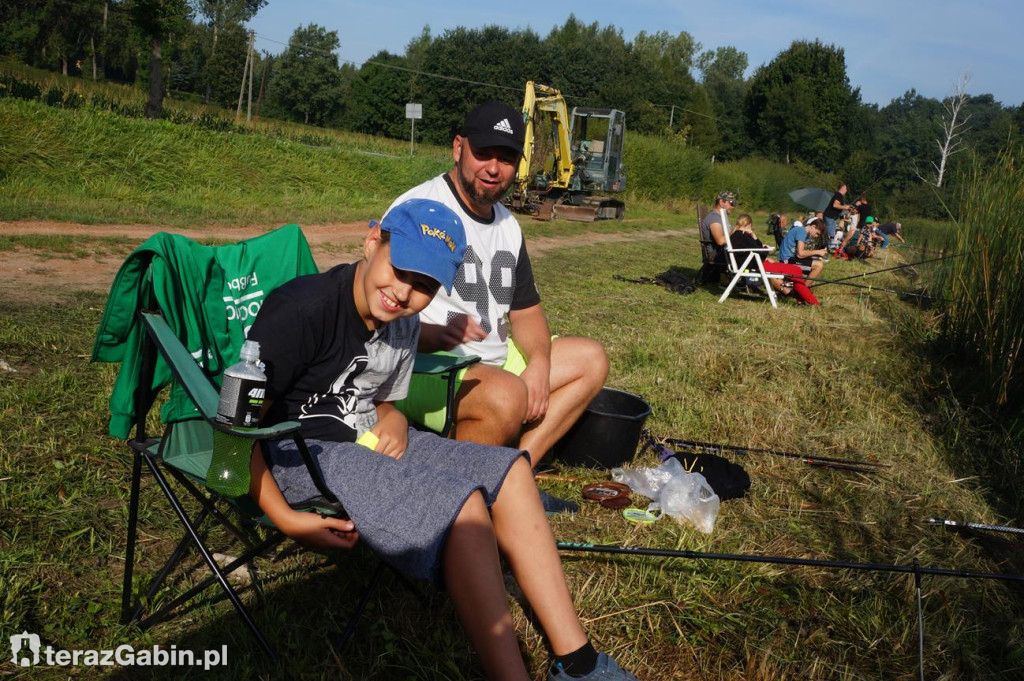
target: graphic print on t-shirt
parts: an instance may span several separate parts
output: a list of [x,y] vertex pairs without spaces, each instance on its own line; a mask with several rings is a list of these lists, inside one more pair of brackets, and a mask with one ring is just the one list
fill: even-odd
[[[515,276],[516,260],[513,254],[506,250],[498,250],[491,259],[490,267],[485,269],[484,264],[472,246],[468,246],[464,256],[463,263],[457,274],[452,290],[464,301],[475,305],[483,329],[488,335],[496,330],[502,342],[507,341],[509,326],[504,316],[497,317],[498,311],[491,311],[491,298],[499,307],[511,305],[515,288]],[[447,321],[449,325],[464,315],[458,312],[449,310],[447,316]],[[490,272],[488,280],[484,281],[484,273],[488,268]]]
[[332,383],[327,393],[312,395],[302,409],[301,419],[325,417],[339,421],[356,432],[360,431],[361,420],[366,421],[367,417],[360,408],[360,396],[369,394],[375,386],[367,384],[364,373],[369,363],[369,356],[355,356],[346,368]]

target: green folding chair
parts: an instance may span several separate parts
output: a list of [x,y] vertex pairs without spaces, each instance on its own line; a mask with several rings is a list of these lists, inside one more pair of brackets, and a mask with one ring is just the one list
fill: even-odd
[[[221,372],[236,360],[240,344],[262,300],[275,287],[292,277],[317,271],[305,239],[298,227],[293,224],[255,239],[224,246],[203,246],[182,236],[157,234],[130,256],[115,279],[94,348],[93,360],[123,362],[111,400],[111,434],[126,440],[133,459],[120,621],[145,630],[171,618],[179,609],[215,585],[224,593],[266,654],[276,663],[280,658],[247,609],[227,575],[257,558],[278,559],[293,549],[280,549],[287,538],[271,524],[248,494],[226,493],[219,476],[210,477],[214,460],[234,459],[230,472],[246,481],[254,441],[293,438],[320,494],[293,506],[304,511],[344,517],[344,507],[326,485],[320,470],[301,437],[297,421],[264,428],[235,430],[216,422]],[[165,497],[183,530],[180,541],[157,573],[136,597],[133,585],[143,464]],[[157,607],[153,608],[170,578],[195,548],[211,575]],[[241,554],[224,566],[218,564],[208,538],[215,522],[243,546]],[[450,398],[454,397],[454,372],[477,359],[430,356],[418,362],[418,371],[448,375]],[[337,644],[341,649],[348,641],[377,581],[365,590]],[[152,435],[146,422],[163,394],[169,395],[160,408],[163,432]],[[195,515],[190,515],[182,498],[194,500]],[[449,423],[455,417],[452,400]]]

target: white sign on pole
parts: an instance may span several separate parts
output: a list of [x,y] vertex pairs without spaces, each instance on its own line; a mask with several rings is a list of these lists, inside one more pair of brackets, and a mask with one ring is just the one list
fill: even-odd
[[418,119],[422,119],[422,104],[418,103],[406,103],[406,116],[411,122],[410,153],[412,155],[414,148],[415,121]]

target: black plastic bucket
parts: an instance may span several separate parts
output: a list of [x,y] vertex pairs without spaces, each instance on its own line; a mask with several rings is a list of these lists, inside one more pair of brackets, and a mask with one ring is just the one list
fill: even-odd
[[651,414],[651,406],[639,396],[619,390],[605,387],[597,395],[574,425],[553,447],[553,457],[566,465],[614,468],[634,458],[646,418]]

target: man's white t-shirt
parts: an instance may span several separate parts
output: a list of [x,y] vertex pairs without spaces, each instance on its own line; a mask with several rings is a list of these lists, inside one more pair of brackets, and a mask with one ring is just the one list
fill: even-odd
[[467,342],[452,351],[460,355],[478,355],[484,363],[500,365],[506,360],[509,329],[507,315],[510,310],[530,307],[540,302],[520,226],[506,207],[499,203],[494,205],[494,217],[487,221],[471,212],[460,200],[449,176],[445,173],[410,190],[396,199],[390,208],[412,198],[424,198],[441,202],[456,212],[462,219],[467,237],[467,249],[450,294],[441,289],[427,308],[420,313],[421,322],[446,326],[463,314],[479,321],[487,334],[485,340]]

